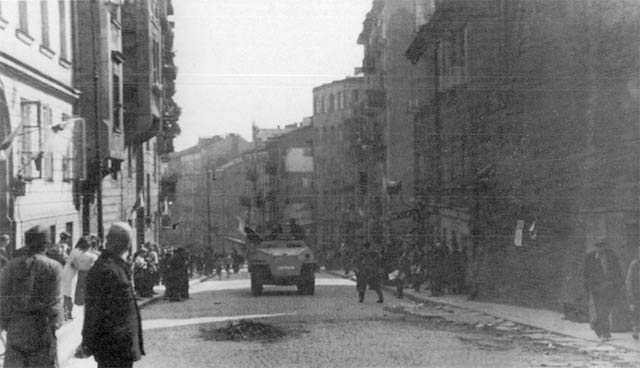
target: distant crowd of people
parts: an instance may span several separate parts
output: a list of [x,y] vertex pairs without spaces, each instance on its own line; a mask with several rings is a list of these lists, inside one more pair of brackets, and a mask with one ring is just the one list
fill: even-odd
[[196,272],[207,277],[211,277],[215,276],[222,280],[223,269],[226,274],[226,278],[230,278],[231,274],[235,274],[239,273],[241,266],[245,261],[244,256],[234,248],[230,252],[222,251],[218,251],[212,248],[205,248],[195,253],[190,260],[190,273]]
[[411,247],[407,244],[400,244],[394,251],[372,251],[369,243],[365,243],[360,250],[348,250],[343,246],[340,251],[346,273],[353,271],[362,274],[364,269],[367,280],[375,273],[374,285],[387,281],[395,283],[398,297],[403,299],[405,287],[410,287],[419,292],[423,284],[427,284],[433,296],[440,296],[446,293],[458,294],[465,292],[468,263],[466,253],[463,248],[454,243],[450,249],[439,241],[429,248]]

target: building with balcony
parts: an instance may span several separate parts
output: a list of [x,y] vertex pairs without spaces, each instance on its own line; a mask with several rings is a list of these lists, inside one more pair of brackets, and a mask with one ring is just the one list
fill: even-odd
[[96,233],[100,236],[104,235],[104,228],[117,221],[126,221],[130,218],[129,213],[135,199],[135,193],[132,189],[131,162],[128,158],[125,143],[125,132],[123,118],[123,100],[124,58],[122,50],[122,25],[123,15],[119,4],[94,1],[74,1],[72,5],[73,33],[74,37],[73,49],[76,60],[74,67],[74,85],[83,92],[76,106],[76,114],[86,118],[85,140],[86,154],[86,179],[80,182],[77,188],[82,204],[83,233]]
[[[423,60],[434,84],[434,93],[421,103],[420,123],[424,149],[416,157],[416,165],[426,168],[421,171],[425,200],[434,207],[432,227],[423,230],[448,243],[462,245],[469,257],[469,292],[479,297],[559,310],[566,309],[587,311],[588,300],[582,286],[582,265],[585,254],[597,239],[606,237],[622,260],[628,260],[636,253],[639,230],[638,160],[637,89],[629,86],[637,85],[640,60],[637,51],[636,21],[640,8],[633,2],[607,3],[551,1],[504,2],[500,1],[445,0],[436,2],[435,13],[417,35],[406,55],[413,61]],[[625,318],[620,312],[614,319],[619,322]]]
[[[175,69],[172,58],[172,41],[173,37],[172,24],[166,19],[172,8],[170,2],[165,0],[144,0],[142,1],[125,1],[122,7],[122,28],[124,67],[123,73],[124,121],[125,143],[127,147],[127,159],[133,167],[132,174],[135,187],[133,194],[135,206],[133,219],[138,243],[158,242],[161,217],[161,209],[159,205],[160,155],[166,152],[167,142],[164,135],[165,112],[167,116],[167,124],[175,126],[179,112],[172,99],[173,89],[168,93],[169,100],[165,101],[165,85],[172,88],[175,77]],[[163,71],[169,72],[169,79],[164,78]],[[169,107],[165,110],[165,102]]]
[[79,205],[73,189],[79,179],[85,176],[80,164],[84,155],[75,149],[74,140],[84,127],[82,120],[73,118],[73,108],[80,94],[73,84],[72,69],[76,62],[72,51],[71,0],[52,1],[18,0],[0,2],[0,140],[2,144],[0,148],[0,233],[9,233],[14,241],[13,248],[24,247],[24,232],[33,226],[40,225],[50,229],[52,242],[60,231],[67,231],[76,239],[81,233]]

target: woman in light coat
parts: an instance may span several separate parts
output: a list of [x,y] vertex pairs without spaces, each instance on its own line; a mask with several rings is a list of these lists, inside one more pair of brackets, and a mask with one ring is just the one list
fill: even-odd
[[69,257],[77,270],[77,281],[75,291],[74,299],[75,305],[83,306],[85,302],[86,279],[89,271],[98,258],[98,254],[92,251],[92,244],[91,239],[87,237],[83,237],[84,241],[79,241]]

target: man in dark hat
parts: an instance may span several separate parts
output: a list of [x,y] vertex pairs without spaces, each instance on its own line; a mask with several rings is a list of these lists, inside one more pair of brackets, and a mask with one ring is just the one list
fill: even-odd
[[622,290],[623,282],[622,272],[618,258],[613,250],[609,249],[606,239],[600,239],[595,244],[595,250],[588,253],[585,259],[584,270],[584,282],[587,293],[592,297],[595,315],[592,319],[591,326],[597,336],[604,341],[608,341],[611,337],[610,330],[610,316],[614,306]]
[[62,265],[44,255],[50,233],[45,227],[37,226],[25,232],[25,250],[7,264],[0,276],[0,328],[7,331],[7,336],[4,367],[36,367],[41,368],[57,366],[57,343],[55,330],[61,326],[63,313],[62,308],[61,279]]
[[132,238],[132,228],[126,223],[116,223],[111,226],[106,237],[105,249],[89,272],[87,278],[85,318],[82,334],[82,345],[85,355],[93,355],[98,364],[98,368],[115,367],[121,368],[132,367],[134,362],[140,359],[144,353],[140,313],[135,298],[131,281],[131,269],[125,260],[130,249]]

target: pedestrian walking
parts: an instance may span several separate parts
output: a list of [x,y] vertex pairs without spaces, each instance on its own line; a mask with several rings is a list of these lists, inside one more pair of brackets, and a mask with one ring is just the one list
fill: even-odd
[[296,220],[292,218],[289,221],[290,235],[296,240],[304,240],[305,238],[305,231],[301,226],[297,224]]
[[46,251],[46,255],[52,259],[55,260],[64,266],[67,261],[69,253],[69,245],[67,244],[70,240],[70,235],[63,231],[60,235],[60,241],[55,244],[49,244]]
[[11,239],[10,235],[4,234],[0,236],[0,271],[9,261],[9,250]]
[[137,295],[145,298],[152,297],[152,287],[151,280],[149,274],[148,267],[148,263],[146,258],[147,250],[142,248],[135,253],[134,252],[133,261],[133,273],[134,287]]
[[622,274],[618,258],[613,250],[609,249],[606,240],[601,240],[595,243],[595,250],[588,253],[585,259],[584,270],[584,281],[586,290],[592,299],[595,315],[592,319],[591,326],[598,337],[605,341],[611,339],[610,328],[610,316],[614,306],[619,297],[623,283]]
[[180,301],[189,298],[189,284],[188,257],[186,250],[180,246],[175,251],[170,260],[169,283],[170,289],[168,297],[172,301]]
[[235,247],[232,251],[233,272],[234,274],[238,274],[242,263],[244,261],[242,257],[237,250]]
[[429,271],[431,283],[431,292],[432,296],[443,296],[446,282],[448,264],[447,266],[448,256],[446,247],[439,241],[437,241],[433,249],[429,253],[428,257],[429,265]]
[[135,298],[131,281],[131,268],[124,259],[129,251],[132,239],[132,229],[127,223],[114,223],[107,232],[105,248],[93,267],[89,271],[87,278],[85,318],[82,333],[82,349],[88,356],[93,355],[98,364],[98,368],[129,368],[144,355],[143,338],[140,314]]
[[402,299],[404,295],[404,290],[405,284],[409,279],[411,272],[411,258],[410,253],[407,247],[405,245],[405,249],[400,256],[397,263],[397,270],[397,275],[395,279],[396,285],[396,296],[400,299]]
[[225,257],[223,253],[220,253],[216,252],[214,256],[215,272],[215,273],[219,280],[223,279],[222,278],[222,271],[224,260]]
[[49,232],[45,227],[37,226],[25,232],[26,247],[23,254],[11,260],[2,271],[0,278],[0,329],[7,331],[7,336],[4,363],[5,368],[23,367],[46,368],[57,366],[57,342],[55,330],[61,326],[63,314],[61,288],[62,267],[58,262],[48,258],[45,254]]
[[[633,330],[632,335],[633,339],[638,340],[640,331],[640,255],[636,253],[636,256],[629,266],[625,282],[625,286],[627,299],[631,316]],[[640,252],[640,247],[637,251]]]
[[73,263],[77,271],[77,280],[74,295],[74,304],[82,307],[85,303],[86,287],[86,281],[89,270],[93,267],[99,256],[96,252],[93,251],[93,245],[90,237],[82,237],[76,244],[70,255],[70,263]]
[[76,286],[77,276],[77,268],[70,258],[63,266],[62,278],[61,291],[62,289],[63,300],[64,320],[68,321],[73,319],[72,313],[73,307],[73,301],[74,291]]
[[453,250],[450,255],[451,275],[451,290],[453,294],[460,294],[464,292],[465,287],[466,269],[466,265],[467,261],[465,252],[461,248],[455,240],[453,243]]
[[370,248],[370,244],[366,242],[360,255],[356,272],[357,282],[357,288],[360,304],[364,301],[365,294],[367,287],[370,289],[375,291],[378,297],[378,303],[383,303],[384,299],[381,289],[381,278],[380,278],[382,267],[380,254],[376,251]]
[[231,275],[231,271],[233,262],[233,258],[231,254],[229,253],[227,253],[224,257],[224,266],[227,278],[228,279],[229,279]]

